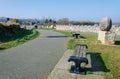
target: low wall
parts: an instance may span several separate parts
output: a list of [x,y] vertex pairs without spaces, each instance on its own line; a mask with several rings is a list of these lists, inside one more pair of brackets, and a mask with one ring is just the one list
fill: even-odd
[[[100,27],[96,25],[92,26],[71,26],[61,25],[57,25],[56,28],[57,30],[61,30],[75,32],[89,32],[98,33],[100,29],[98,28]],[[120,26],[113,25],[111,29],[111,31],[115,32],[117,35],[120,35]]]

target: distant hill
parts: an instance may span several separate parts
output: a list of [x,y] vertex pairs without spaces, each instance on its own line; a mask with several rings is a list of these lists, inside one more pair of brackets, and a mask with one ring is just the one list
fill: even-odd
[[7,21],[7,17],[0,17],[0,22],[6,22]]

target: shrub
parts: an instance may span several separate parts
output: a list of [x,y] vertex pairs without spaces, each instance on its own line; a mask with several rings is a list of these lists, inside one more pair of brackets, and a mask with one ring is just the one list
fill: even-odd
[[0,24],[0,42],[6,42],[18,39],[19,38],[21,38],[27,35],[33,34],[31,33],[34,31],[31,30],[27,30],[19,27],[21,26],[17,24],[13,24],[5,26],[6,25]]

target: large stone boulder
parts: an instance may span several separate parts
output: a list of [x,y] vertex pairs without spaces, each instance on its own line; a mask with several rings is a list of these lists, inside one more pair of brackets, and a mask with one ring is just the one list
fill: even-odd
[[103,31],[110,31],[110,30],[112,26],[112,22],[110,18],[108,17],[106,17],[102,19],[100,23],[100,30]]

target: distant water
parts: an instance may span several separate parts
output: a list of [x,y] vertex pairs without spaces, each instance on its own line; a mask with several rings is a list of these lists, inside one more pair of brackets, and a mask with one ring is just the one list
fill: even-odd
[[120,25],[120,23],[113,23],[113,25]]

